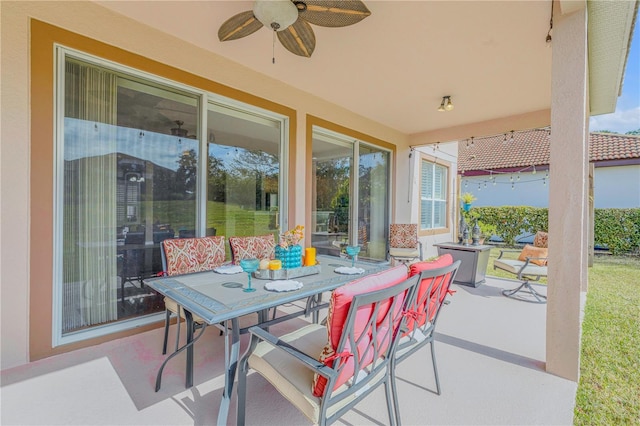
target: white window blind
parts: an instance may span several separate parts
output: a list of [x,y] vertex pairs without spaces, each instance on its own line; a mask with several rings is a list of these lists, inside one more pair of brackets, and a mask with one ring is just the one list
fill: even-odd
[[444,166],[436,164],[426,160],[421,161],[421,183],[420,192],[421,196],[420,209],[420,225],[422,230],[446,227],[447,179],[448,169]]

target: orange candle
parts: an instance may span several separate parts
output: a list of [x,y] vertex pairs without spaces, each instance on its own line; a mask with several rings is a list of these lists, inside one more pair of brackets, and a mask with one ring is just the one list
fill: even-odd
[[282,266],[282,262],[281,261],[276,259],[277,260],[271,260],[269,263],[269,270],[280,270]]
[[310,247],[305,249],[304,266],[314,266],[316,263],[316,248],[312,247]]

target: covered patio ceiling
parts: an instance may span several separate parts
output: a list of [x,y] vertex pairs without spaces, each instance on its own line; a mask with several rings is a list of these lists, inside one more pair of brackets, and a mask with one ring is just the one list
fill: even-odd
[[[253,1],[97,1],[105,7],[243,65],[266,76],[283,82],[408,135],[548,110],[551,103],[551,69],[552,47],[545,42],[550,23],[551,1],[364,1],[372,15],[352,26],[340,28],[312,26],[316,36],[316,48],[311,58],[298,57],[288,52],[276,40],[274,65],[272,61],[273,39],[270,29],[262,28],[255,33],[239,40],[220,42],[217,36],[218,27],[229,17],[252,8]],[[591,110],[597,114],[613,112],[622,81],[636,2],[591,2],[589,6],[590,22],[589,33],[591,60]],[[584,1],[555,1],[556,14],[567,13],[586,6]],[[455,110],[448,112],[437,112],[444,95],[451,95]],[[178,62],[169,65],[180,67]]]

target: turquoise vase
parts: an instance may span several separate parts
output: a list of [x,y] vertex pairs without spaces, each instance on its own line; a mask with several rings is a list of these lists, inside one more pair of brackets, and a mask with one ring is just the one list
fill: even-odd
[[471,203],[463,203],[463,209],[465,212],[469,212],[469,211],[471,207]]
[[282,262],[282,268],[286,269],[297,268],[302,266],[302,247],[298,245],[291,246],[285,249],[276,244],[275,251],[275,258]]

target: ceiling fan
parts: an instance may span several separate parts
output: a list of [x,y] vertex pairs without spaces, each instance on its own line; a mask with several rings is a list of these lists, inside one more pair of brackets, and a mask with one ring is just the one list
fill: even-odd
[[315,36],[310,24],[328,27],[343,27],[357,23],[371,14],[362,1],[356,0],[255,0],[253,10],[242,12],[232,17],[223,23],[218,32],[219,41],[226,41],[238,39],[252,34],[264,26],[273,30],[284,47],[291,52],[299,56],[310,57],[315,48]]

